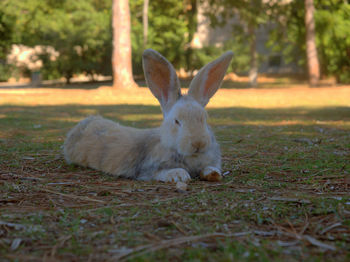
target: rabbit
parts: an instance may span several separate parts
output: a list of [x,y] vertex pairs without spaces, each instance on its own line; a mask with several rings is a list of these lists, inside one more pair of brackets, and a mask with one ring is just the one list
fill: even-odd
[[148,49],[143,52],[143,68],[147,84],[153,94],[160,103],[164,119],[160,127],[148,129],[139,129],[123,126],[117,123],[98,116],[90,116],[78,123],[68,134],[63,146],[64,156],[67,162],[99,170],[114,176],[146,181],[153,180],[167,182],[188,182],[193,178],[199,178],[209,181],[221,181],[221,151],[213,133],[207,123],[207,114],[204,108],[220,86],[233,55],[230,50],[201,69],[191,82],[187,95],[182,95],[179,80],[173,67],[170,62],[155,50]]

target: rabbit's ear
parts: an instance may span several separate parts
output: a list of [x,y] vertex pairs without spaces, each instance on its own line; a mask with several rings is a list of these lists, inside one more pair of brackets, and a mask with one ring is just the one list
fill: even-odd
[[233,52],[229,51],[217,59],[211,62],[202,68],[193,79],[191,83],[189,88],[188,95],[192,97],[199,103],[203,106],[206,106],[210,99],[216,92],[220,86],[229,65],[233,56]]
[[159,101],[161,105],[164,115],[169,112],[171,108],[181,96],[181,92],[179,80],[176,74],[175,70],[169,61],[156,51],[151,49],[146,49],[143,54],[143,68],[147,84],[153,94]]

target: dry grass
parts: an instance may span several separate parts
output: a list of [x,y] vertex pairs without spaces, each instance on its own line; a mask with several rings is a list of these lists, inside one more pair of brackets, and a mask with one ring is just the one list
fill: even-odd
[[302,85],[285,88],[281,86],[259,89],[222,89],[209,104],[210,121],[222,147],[225,178],[221,183],[191,182],[188,191],[180,194],[172,184],[133,181],[112,178],[97,171],[67,165],[62,158],[60,147],[66,133],[77,121],[90,114],[99,114],[124,124],[142,128],[160,125],[161,115],[157,102],[146,88],[133,91],[114,90],[107,87],[89,90],[61,88],[15,89],[0,89],[0,261],[7,261],[192,261],[349,261],[350,243],[350,86],[311,88]]

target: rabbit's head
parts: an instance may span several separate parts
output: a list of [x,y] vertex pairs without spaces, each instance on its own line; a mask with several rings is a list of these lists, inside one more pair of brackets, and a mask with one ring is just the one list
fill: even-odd
[[181,95],[180,83],[173,66],[161,55],[157,52],[151,49],[146,49],[143,55],[143,67],[147,83],[152,93],[160,102],[164,117],[164,120],[161,127],[161,139],[163,144],[170,148],[174,149],[180,154],[186,156],[190,156],[205,152],[210,146],[212,140],[211,133],[207,124],[207,114],[204,108],[211,98],[219,88],[234,53],[229,51],[217,59],[203,67],[194,78],[191,83],[187,95]]

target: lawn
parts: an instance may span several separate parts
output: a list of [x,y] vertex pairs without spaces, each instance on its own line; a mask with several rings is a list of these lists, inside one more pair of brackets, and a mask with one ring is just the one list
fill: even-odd
[[350,261],[350,86],[312,88],[302,85],[280,86],[252,89],[227,88],[227,83],[208,106],[210,122],[222,147],[224,180],[216,183],[191,181],[186,192],[177,191],[175,185],[157,182],[141,182],[114,178],[97,171],[66,164],[62,156],[61,149],[66,132],[87,115],[98,114],[126,125],[142,128],[159,126],[162,118],[159,106],[146,87],[133,91],[114,90],[107,87],[96,89],[44,88],[0,89],[0,261],[293,261]]

